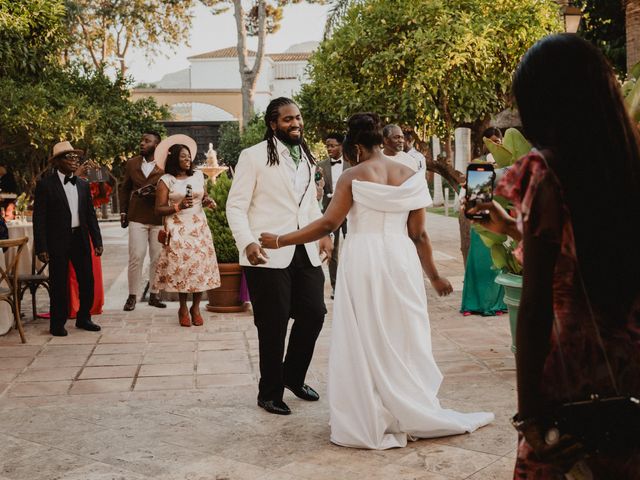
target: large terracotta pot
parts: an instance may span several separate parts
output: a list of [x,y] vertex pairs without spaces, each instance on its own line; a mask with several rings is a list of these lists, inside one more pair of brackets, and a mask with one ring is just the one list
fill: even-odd
[[233,313],[245,311],[246,307],[244,303],[240,301],[240,288],[242,271],[239,264],[235,263],[231,264],[219,264],[219,268],[221,279],[221,287],[207,291],[209,303],[206,307],[207,311],[222,313]]
[[521,298],[523,276],[509,273],[501,273],[496,277],[495,282],[498,284],[503,286],[505,291],[504,298],[504,302],[508,307],[510,326],[512,341],[511,349],[514,354],[516,351],[515,343],[517,320],[520,300]]

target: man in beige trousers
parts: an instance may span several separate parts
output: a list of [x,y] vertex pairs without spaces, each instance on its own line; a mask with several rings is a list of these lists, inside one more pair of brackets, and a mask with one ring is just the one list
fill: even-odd
[[161,139],[159,134],[155,132],[145,132],[141,138],[140,149],[140,154],[128,160],[125,167],[125,175],[119,189],[119,198],[121,213],[121,226],[129,229],[129,254],[128,277],[129,295],[124,306],[125,311],[133,311],[142,290],[142,270],[148,247],[150,259],[149,274],[149,286],[150,290],[149,305],[160,308],[166,308],[166,304],[160,301],[159,292],[153,290],[153,281],[157,264],[162,247],[158,240],[158,233],[162,226],[162,218],[154,214],[155,202],[155,188],[158,181],[164,173],[156,164],[154,157],[155,149]]

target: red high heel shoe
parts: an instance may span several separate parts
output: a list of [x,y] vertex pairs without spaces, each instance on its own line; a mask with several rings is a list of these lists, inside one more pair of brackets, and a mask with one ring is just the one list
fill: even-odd
[[202,316],[199,314],[195,315],[192,315],[192,324],[195,326],[202,326],[204,322]]
[[184,327],[189,327],[191,326],[191,322],[188,314],[183,316],[179,314],[178,313],[179,320],[179,324]]

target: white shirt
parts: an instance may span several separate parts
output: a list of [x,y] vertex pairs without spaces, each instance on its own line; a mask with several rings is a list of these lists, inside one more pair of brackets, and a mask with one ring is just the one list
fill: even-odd
[[417,172],[419,169],[418,161],[412,156],[407,153],[403,152],[398,152],[395,156],[390,156],[384,155],[388,158],[399,163],[403,164],[408,167]]
[[[340,176],[343,172],[344,168],[344,160],[342,156],[338,159],[341,163],[336,163],[331,165],[332,187],[332,192],[335,192],[337,183]],[[330,158],[330,162],[333,162],[334,160]]]
[[64,183],[65,175],[58,171],[57,172],[58,176],[65,192],[68,202],[71,215],[71,228],[75,228],[80,226],[79,215],[79,210],[78,193],[76,185],[70,182]]
[[283,164],[286,168],[292,183],[298,204],[300,204],[309,184],[311,176],[311,172],[310,165],[304,153],[301,148],[301,159],[297,167],[296,166],[294,161],[291,157],[288,148],[281,156],[281,160],[283,160]]
[[413,147],[407,152],[406,153],[414,158],[417,162],[418,166],[418,170],[422,170],[427,167],[426,166],[426,159],[424,155]]
[[155,167],[156,166],[156,162],[155,160],[151,161],[150,162],[143,158],[143,160],[141,166],[142,171],[144,175],[147,179]]

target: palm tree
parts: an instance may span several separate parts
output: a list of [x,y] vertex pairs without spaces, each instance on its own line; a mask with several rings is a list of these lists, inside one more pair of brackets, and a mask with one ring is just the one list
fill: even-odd
[[325,27],[324,38],[325,39],[329,38],[336,29],[349,10],[354,5],[364,3],[365,0],[331,0],[331,7],[328,13]]
[[630,72],[633,66],[640,62],[640,0],[625,0],[626,26],[626,35],[627,57],[627,70]]

